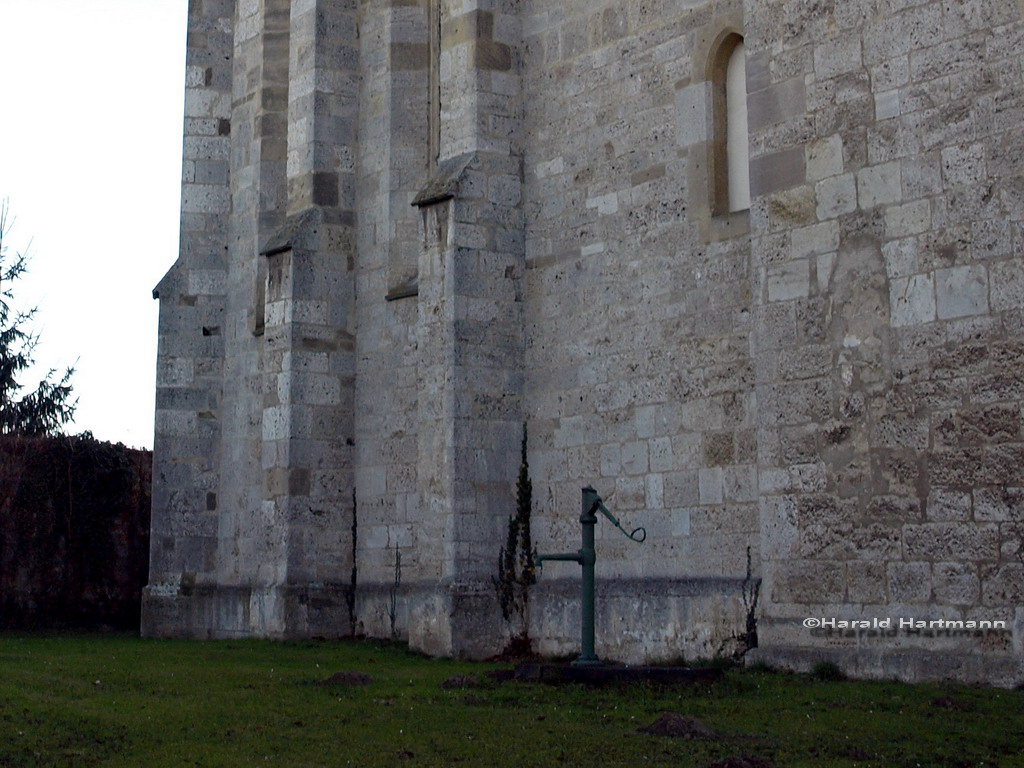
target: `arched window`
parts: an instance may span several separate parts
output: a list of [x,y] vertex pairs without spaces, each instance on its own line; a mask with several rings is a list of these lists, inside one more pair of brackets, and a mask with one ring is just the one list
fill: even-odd
[[724,35],[711,56],[709,78],[712,85],[713,116],[712,165],[712,207],[714,215],[724,215],[749,209],[750,199],[745,51],[742,37],[733,31]]
[[726,101],[726,161],[728,177],[728,211],[733,212],[749,209],[750,203],[749,162],[746,74],[744,45],[742,40],[732,48],[727,64],[725,81]]

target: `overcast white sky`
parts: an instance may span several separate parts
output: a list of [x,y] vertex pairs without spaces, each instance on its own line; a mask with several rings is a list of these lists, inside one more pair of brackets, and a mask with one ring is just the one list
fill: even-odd
[[42,337],[35,356],[41,370],[77,365],[73,383],[80,404],[71,432],[90,430],[97,438],[148,447],[152,446],[157,307],[150,292],[177,256],[187,0],[0,0],[0,198],[8,198],[15,226],[5,241],[13,252],[29,246],[30,274],[14,288],[18,307],[39,307],[35,329]]

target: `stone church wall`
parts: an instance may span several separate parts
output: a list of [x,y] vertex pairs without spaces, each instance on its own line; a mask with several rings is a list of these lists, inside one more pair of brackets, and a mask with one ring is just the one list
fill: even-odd
[[[630,662],[743,653],[775,663],[804,668],[825,658],[861,675],[1017,681],[1022,677],[1021,453],[1022,307],[1022,3],[1003,0],[641,0],[626,2],[503,0],[196,0],[190,10],[181,257],[162,283],[151,578],[143,609],[148,634],[398,637],[429,653],[488,656],[525,629],[542,652],[571,653],[578,641],[578,565],[545,563],[521,621],[501,618],[494,581],[515,498],[523,425],[527,426],[534,545],[543,554],[577,549],[580,487],[592,484],[626,526],[647,528],[641,545],[598,523],[598,654]],[[734,50],[745,56],[750,210],[729,210],[724,76]],[[805,618],[1003,620],[1010,629],[985,636],[822,632],[803,626]]]
[[[604,589],[599,614],[598,649],[630,660],[730,653],[746,624],[742,598],[749,553],[754,571],[759,563],[754,377],[750,338],[753,325],[749,238],[741,224],[728,237],[711,234],[707,175],[707,124],[682,113],[679,93],[703,87],[710,43],[721,31],[741,25],[742,4],[537,3],[525,21],[524,70],[528,94],[526,158],[527,384],[537,544],[541,552],[578,548],[580,487],[592,483],[618,517],[647,529],[648,541],[637,545],[603,522],[598,527],[598,575]],[[565,652],[578,643],[575,613],[564,610],[565,601],[578,603],[579,566],[569,563],[547,563],[531,598],[542,649]]]
[[[1020,139],[1022,14],[1019,4],[978,0],[967,2],[748,3],[747,29],[752,176],[756,179],[752,247],[759,301],[755,333],[765,607],[759,631],[764,659],[816,658],[793,649],[813,647],[859,674],[1009,680],[1020,679],[1022,571],[1019,494],[1021,458],[1021,191]],[[854,619],[899,618],[1005,621],[1013,631],[975,637],[972,633],[808,636],[799,619],[820,614]]]

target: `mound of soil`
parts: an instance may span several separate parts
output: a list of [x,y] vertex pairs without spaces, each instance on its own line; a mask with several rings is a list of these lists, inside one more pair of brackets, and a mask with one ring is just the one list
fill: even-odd
[[452,676],[441,683],[441,687],[444,689],[469,688],[478,688],[481,684],[479,679],[476,675],[468,674],[461,674]]
[[960,700],[950,696],[941,696],[931,701],[932,706],[954,711],[965,712],[973,711],[974,707],[971,703]]
[[638,732],[652,735],[678,738],[716,740],[718,735],[702,723],[698,719],[691,716],[680,715],[675,713],[665,713],[649,725],[637,729]]
[[372,678],[369,674],[358,671],[337,672],[328,678],[316,684],[320,686],[365,686],[372,683]]

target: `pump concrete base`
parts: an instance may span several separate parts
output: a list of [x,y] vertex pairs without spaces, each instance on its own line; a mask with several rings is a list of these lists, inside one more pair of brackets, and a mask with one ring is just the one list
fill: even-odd
[[523,682],[539,682],[549,684],[561,684],[572,683],[592,685],[602,685],[625,682],[654,682],[666,685],[695,684],[710,684],[722,679],[722,669],[710,668],[636,666],[598,664],[579,665],[530,662],[516,666],[513,679]]

